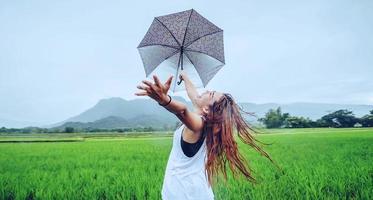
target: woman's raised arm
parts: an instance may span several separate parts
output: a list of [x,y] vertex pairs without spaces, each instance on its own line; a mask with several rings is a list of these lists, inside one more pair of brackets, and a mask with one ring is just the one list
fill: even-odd
[[199,95],[196,88],[189,78],[185,72],[186,71],[182,71],[180,74],[180,77],[184,82],[188,97],[192,101],[193,105],[197,107],[196,100],[196,99]]
[[170,87],[173,76],[170,76],[166,82],[162,84],[156,75],[153,75],[154,83],[146,80],[142,81],[143,85],[136,86],[137,88],[144,91],[142,91],[134,94],[140,96],[148,96],[158,102],[162,106],[172,113],[176,115],[187,127],[194,132],[198,132],[202,130],[203,126],[203,121],[199,115],[189,110],[187,106],[184,103],[170,98],[172,97],[167,94]]

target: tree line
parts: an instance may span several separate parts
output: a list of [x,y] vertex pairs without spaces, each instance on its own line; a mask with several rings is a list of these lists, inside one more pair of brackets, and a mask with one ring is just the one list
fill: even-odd
[[267,112],[263,118],[259,118],[259,122],[263,123],[267,128],[305,128],[328,127],[338,128],[359,127],[373,127],[373,109],[367,114],[360,118],[355,116],[352,111],[345,109],[341,109],[323,116],[319,119],[313,120],[307,117],[296,116],[292,116],[288,113],[283,113],[280,106],[275,109],[271,109]]
[[[313,120],[307,117],[296,116],[292,116],[288,113],[283,113],[280,106],[275,109],[270,109],[263,118],[259,118],[259,122],[263,123],[267,128],[306,128],[329,127],[337,128],[358,127],[373,127],[373,109],[367,114],[360,118],[355,116],[352,111],[345,109],[338,110],[323,116],[319,119]],[[103,129],[97,128],[76,128],[72,127],[56,128],[41,128],[37,127],[15,128],[10,128],[0,127],[0,133],[73,133],[80,132],[84,133],[95,132],[116,132],[120,133],[127,132],[143,132],[166,131],[172,131],[177,128],[180,124],[180,122],[176,122],[175,126],[165,126],[161,128],[155,128],[150,126],[144,127]]]
[[79,128],[67,126],[68,127],[54,128],[45,128],[35,127],[15,128],[11,128],[1,127],[0,129],[0,133],[19,133],[23,134],[40,133],[86,133],[107,132],[115,132],[119,133],[134,132],[145,132],[166,131],[172,131],[176,129],[179,125],[180,122],[176,122],[175,125],[165,125],[162,127],[158,128],[149,126],[139,127],[116,128]]

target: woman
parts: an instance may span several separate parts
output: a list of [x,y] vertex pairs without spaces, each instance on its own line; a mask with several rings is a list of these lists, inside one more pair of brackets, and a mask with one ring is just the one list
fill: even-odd
[[143,84],[136,87],[142,91],[135,94],[139,96],[149,96],[179,118],[183,124],[175,131],[173,138],[173,143],[166,169],[162,189],[162,199],[167,200],[192,199],[199,199],[203,200],[214,199],[214,195],[211,187],[214,183],[213,178],[217,176],[219,172],[223,173],[225,180],[227,179],[226,168],[227,161],[235,178],[240,173],[244,175],[250,182],[255,182],[251,169],[245,166],[246,162],[243,156],[239,153],[236,142],[234,139],[234,128],[240,139],[273,162],[269,155],[256,144],[257,140],[249,133],[254,130],[246,123],[240,113],[240,110],[230,94],[213,91],[206,91],[200,95],[186,74],[182,72],[180,78],[184,81],[187,93],[194,107],[194,111],[189,110],[186,105],[181,102],[174,100],[167,94],[170,87],[173,75],[162,85],[157,76],[153,76],[154,83],[146,80],[142,81]]

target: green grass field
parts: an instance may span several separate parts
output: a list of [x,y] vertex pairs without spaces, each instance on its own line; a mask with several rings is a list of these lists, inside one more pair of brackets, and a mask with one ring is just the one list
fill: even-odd
[[[161,199],[161,190],[164,172],[171,147],[171,137],[158,135],[154,137],[146,136],[142,137],[120,136],[113,134],[108,137],[100,136],[83,137],[82,134],[72,135],[45,136],[41,135],[26,136],[0,136],[0,180],[0,199]],[[234,180],[231,175],[226,186],[222,181],[213,188],[216,199],[358,199],[373,199],[373,129],[285,129],[281,130],[271,130],[269,134],[256,136],[260,141],[274,144],[264,147],[284,170],[285,174],[281,174],[269,161],[252,151],[249,147],[239,143],[240,149],[249,161],[260,184],[254,185],[242,179]],[[19,142],[26,140],[26,143]]]

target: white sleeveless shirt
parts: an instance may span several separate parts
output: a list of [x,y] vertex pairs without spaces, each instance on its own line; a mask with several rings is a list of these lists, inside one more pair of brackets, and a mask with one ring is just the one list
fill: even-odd
[[181,135],[185,126],[184,124],[174,132],[172,148],[168,160],[163,183],[161,195],[163,200],[213,200],[214,196],[212,188],[208,184],[207,174],[205,171],[205,163],[207,159],[206,148],[206,142],[205,138],[204,141],[197,153],[192,157],[187,157],[182,150],[181,145]]

